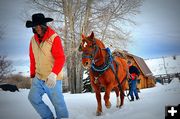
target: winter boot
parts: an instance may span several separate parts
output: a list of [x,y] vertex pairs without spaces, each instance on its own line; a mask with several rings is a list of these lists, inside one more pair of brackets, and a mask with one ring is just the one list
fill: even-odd
[[138,95],[136,98],[136,100],[139,100],[140,99]]
[[132,96],[130,101],[134,101],[134,96],[133,98]]

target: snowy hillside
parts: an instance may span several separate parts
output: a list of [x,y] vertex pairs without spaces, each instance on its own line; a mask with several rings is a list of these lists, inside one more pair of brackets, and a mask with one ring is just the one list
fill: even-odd
[[168,73],[166,74],[176,73],[180,73],[180,55],[175,56],[164,57],[153,59],[149,59],[145,60],[146,63],[150,69],[154,76],[155,75],[165,74]]
[[[120,109],[119,109],[115,107],[116,103],[116,97],[114,92],[111,93],[111,97],[110,100],[112,104],[112,106],[110,109],[106,109],[104,105],[104,100],[102,101],[103,107],[103,115],[98,117],[95,116],[96,108],[96,103],[95,94],[93,93],[73,94],[65,93],[64,95],[68,108],[70,114],[70,118],[68,119],[164,119],[165,115],[165,106],[168,105],[175,105],[180,104],[180,84],[179,79],[174,79],[170,84],[166,85],[157,84],[156,87],[141,90],[140,96],[140,100],[132,102],[130,102],[126,97],[125,100],[125,105]],[[39,115],[38,115],[32,107],[28,100],[28,94],[29,90],[20,90],[20,92],[14,92],[16,93],[0,91],[0,118],[3,119],[40,119]],[[45,94],[43,98],[53,111],[53,108],[49,100]]]

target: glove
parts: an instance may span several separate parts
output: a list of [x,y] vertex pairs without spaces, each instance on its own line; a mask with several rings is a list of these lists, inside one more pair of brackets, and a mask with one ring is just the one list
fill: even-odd
[[55,73],[51,72],[47,78],[45,82],[48,87],[50,88],[54,88],[56,84],[56,80],[57,76]]

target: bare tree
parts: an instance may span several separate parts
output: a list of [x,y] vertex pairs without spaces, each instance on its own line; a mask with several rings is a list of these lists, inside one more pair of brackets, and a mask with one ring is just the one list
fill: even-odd
[[38,11],[36,10],[41,11],[49,16],[53,17],[55,21],[50,24],[60,35],[64,43],[64,48],[67,58],[66,66],[67,66],[68,81],[70,85],[70,89],[72,93],[81,92],[82,76],[81,56],[78,52],[77,49],[81,41],[81,34],[83,33],[86,35],[93,31],[95,32],[96,37],[104,41],[106,45],[110,45],[114,42],[118,42],[118,48],[122,43],[121,48],[125,47],[124,43],[127,42],[130,33],[123,30],[123,25],[128,23],[135,24],[131,17],[139,13],[138,9],[142,4],[143,0],[32,0],[29,2],[33,5],[30,10]]
[[[12,65],[11,61],[7,60],[7,57],[5,56],[0,55],[0,82],[2,82],[2,80],[6,79],[6,76],[11,73],[12,73],[13,69],[12,71]],[[3,25],[0,25],[0,40],[3,40],[4,31],[3,30]]]
[[13,69],[12,71],[12,62],[6,59],[8,58],[5,56],[0,56],[0,82],[3,80],[5,80],[7,76],[11,73],[12,73]]

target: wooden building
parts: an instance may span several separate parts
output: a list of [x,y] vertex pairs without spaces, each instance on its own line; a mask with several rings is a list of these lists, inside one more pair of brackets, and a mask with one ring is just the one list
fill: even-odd
[[[123,58],[124,57],[127,61],[130,60],[131,60],[134,66],[135,66],[140,70],[140,74],[139,78],[140,80],[138,82],[137,88],[141,89],[146,88],[154,87],[155,85],[155,78],[150,70],[143,59],[142,58],[129,53],[126,51],[119,51],[118,49],[118,53],[119,52],[123,53],[121,54]],[[115,52],[117,52],[117,51],[116,49]]]

